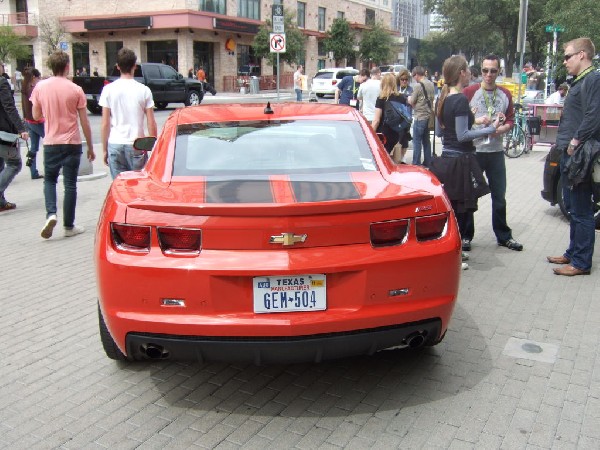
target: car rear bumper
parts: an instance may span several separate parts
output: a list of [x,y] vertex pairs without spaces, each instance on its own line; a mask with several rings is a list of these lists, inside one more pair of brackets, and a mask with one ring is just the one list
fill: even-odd
[[127,355],[134,359],[164,359],[239,362],[251,362],[255,364],[318,362],[331,359],[362,355],[370,355],[380,350],[397,346],[415,348],[425,345],[431,345],[439,341],[441,337],[442,320],[438,318],[423,321],[392,326],[346,332],[289,337],[203,337],[134,333],[128,333],[126,340]]

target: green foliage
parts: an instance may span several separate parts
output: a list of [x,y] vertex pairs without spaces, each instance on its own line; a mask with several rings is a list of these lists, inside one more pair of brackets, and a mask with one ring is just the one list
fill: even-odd
[[31,56],[31,52],[29,47],[23,44],[21,38],[13,32],[12,26],[0,26],[0,62],[6,62],[8,58],[17,59],[25,59]]
[[[303,59],[305,52],[306,39],[302,32],[296,26],[294,20],[295,16],[286,11],[284,20],[286,41],[286,52],[280,54],[280,60],[289,64],[294,64]],[[276,63],[276,54],[270,52],[269,35],[272,31],[271,19],[267,19],[256,35],[253,42],[254,51],[257,56],[267,59],[272,66]]]
[[555,24],[563,26],[566,30],[562,33],[559,33],[559,45],[573,39],[581,37],[589,37],[594,43],[597,50],[600,48],[600,20],[598,12],[598,2],[595,0],[571,0],[569,3],[562,0],[548,0],[543,9],[543,17],[545,24]]
[[337,66],[340,60],[346,59],[350,59],[354,57],[355,53],[353,49],[354,43],[354,37],[349,24],[344,18],[336,18],[333,22],[330,29],[327,34],[327,37],[324,41],[326,51],[332,52]]
[[376,23],[371,30],[364,30],[360,44],[360,54],[362,59],[377,64],[381,64],[389,62],[391,53],[392,39],[388,31],[383,27],[381,23]]

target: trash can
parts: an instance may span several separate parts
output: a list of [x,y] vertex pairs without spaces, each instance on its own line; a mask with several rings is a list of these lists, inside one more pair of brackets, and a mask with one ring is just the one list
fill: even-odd
[[250,93],[253,94],[258,94],[259,92],[259,78],[255,76],[252,76],[250,80]]
[[541,129],[541,118],[538,116],[532,116],[527,118],[527,124],[529,128],[530,133],[533,135],[540,135]]

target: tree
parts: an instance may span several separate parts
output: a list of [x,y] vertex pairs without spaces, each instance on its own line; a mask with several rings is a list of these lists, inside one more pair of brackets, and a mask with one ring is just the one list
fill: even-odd
[[48,54],[50,54],[59,49],[60,42],[64,40],[67,32],[57,19],[50,19],[43,17],[39,17],[38,22],[39,39],[46,45]]
[[548,0],[543,10],[543,17],[545,24],[552,24],[564,26],[565,31],[559,34],[559,38],[562,43],[580,37],[590,37],[598,50],[600,46],[600,20],[598,20],[598,14],[593,12],[598,10],[598,3],[594,0],[573,0],[569,2],[565,2],[561,0]]
[[360,44],[360,49],[361,59],[377,64],[382,64],[388,62],[390,58],[392,39],[388,31],[383,27],[381,23],[377,23],[369,30],[364,30]]
[[0,62],[5,62],[9,59],[24,59],[31,56],[31,52],[29,47],[23,44],[21,38],[13,32],[12,26],[0,26]]
[[[304,58],[305,52],[305,38],[302,32],[296,26],[293,20],[295,16],[285,11],[285,16],[284,21],[286,41],[286,52],[280,54],[280,60],[292,64],[296,64],[300,60]],[[272,66],[276,63],[276,58],[275,53],[270,53],[270,37],[269,35],[272,31],[271,19],[267,19],[256,35],[253,42],[253,46],[256,56],[267,59]]]
[[336,66],[339,66],[342,59],[350,59],[355,56],[354,45],[354,37],[349,24],[344,18],[335,18],[327,35],[327,37],[324,41],[326,51],[333,52],[333,58],[336,62]]

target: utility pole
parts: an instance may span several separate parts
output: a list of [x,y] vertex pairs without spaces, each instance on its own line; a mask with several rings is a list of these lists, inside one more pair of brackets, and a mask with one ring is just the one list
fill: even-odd
[[522,92],[522,84],[523,82],[522,77],[524,62],[524,57],[526,37],[527,23],[527,18],[528,0],[520,0],[519,22],[518,29],[517,46],[517,50],[520,54],[519,67],[518,101],[520,104]]

